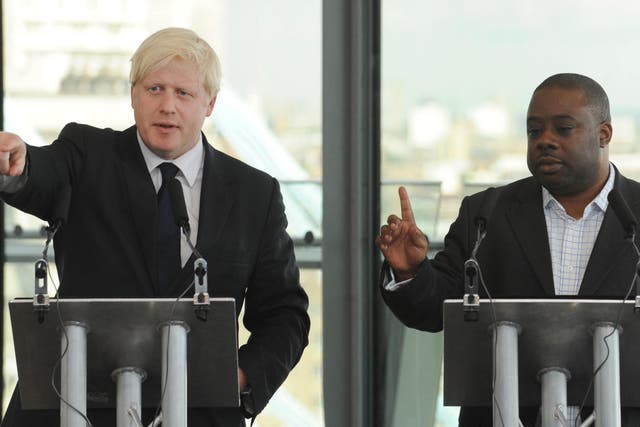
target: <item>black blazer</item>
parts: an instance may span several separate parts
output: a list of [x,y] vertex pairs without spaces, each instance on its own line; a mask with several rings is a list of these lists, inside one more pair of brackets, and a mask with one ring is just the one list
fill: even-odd
[[[73,187],[67,223],[57,233],[54,243],[61,284],[60,295],[66,298],[86,297],[121,298],[131,297],[178,296],[193,278],[193,255],[166,295],[157,291],[155,248],[157,212],[156,194],[137,141],[135,126],[121,132],[71,123],[66,126],[52,145],[44,147],[28,147],[28,178],[26,186],[15,194],[4,194],[3,199],[13,206],[49,221],[56,206],[56,197],[66,183]],[[244,325],[252,333],[248,343],[239,349],[239,364],[249,378],[257,412],[262,409],[298,361],[307,342],[310,321],[307,314],[308,298],[300,284],[292,242],[286,231],[287,222],[278,182],[270,176],[212,148],[203,136],[205,152],[197,241],[196,246],[208,262],[209,294],[213,297],[234,297],[238,314],[245,303]],[[189,426],[240,425],[240,410],[234,409],[214,411],[209,409],[189,411]],[[116,425],[105,420],[103,424],[97,417],[93,425]],[[28,425],[23,422],[5,425]]]
[[[487,235],[476,255],[491,296],[497,298],[551,298],[555,296],[548,236],[542,205],[542,192],[540,186],[532,176],[496,189],[497,198],[487,225]],[[475,218],[485,209],[487,191],[463,198],[458,216],[445,238],[445,248],[432,259],[422,264],[415,279],[409,284],[391,292],[381,287],[382,296],[395,315],[409,327],[435,332],[442,329],[442,305],[445,298],[462,298],[464,291],[463,264],[470,257],[476,238]],[[612,209],[608,207],[586,269],[578,296],[594,296],[598,298],[623,297],[628,291],[638,258]],[[640,217],[640,184],[626,178],[617,171],[614,186],[620,191],[636,217]],[[491,412],[483,419],[476,410],[473,415],[463,407],[460,426],[490,426]],[[530,412],[536,415],[538,411],[523,410],[521,416]],[[636,236],[636,243],[640,244],[640,238]],[[486,296],[481,288],[481,296]]]

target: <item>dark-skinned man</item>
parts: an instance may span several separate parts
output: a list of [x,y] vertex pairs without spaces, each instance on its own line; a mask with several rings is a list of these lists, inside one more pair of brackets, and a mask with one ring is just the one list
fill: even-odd
[[[486,237],[478,251],[477,257],[486,284],[494,298],[550,298],[561,295],[589,296],[593,298],[623,297],[626,293],[638,258],[625,240],[623,228],[609,205],[607,196],[614,187],[630,205],[634,215],[640,216],[640,184],[623,176],[609,160],[609,145],[613,133],[607,95],[598,83],[586,76],[566,73],[550,76],[534,90],[527,113],[527,163],[532,176],[496,189],[493,193]],[[428,241],[416,225],[406,189],[400,187],[401,216],[391,215],[375,241],[385,258],[381,290],[384,300],[397,317],[409,327],[435,332],[442,329],[442,304],[446,298],[461,298],[464,293],[463,265],[470,256],[476,240],[475,217],[486,208],[487,191],[463,198],[458,216],[445,238],[444,249],[432,259],[427,259]],[[459,425],[466,427],[492,426],[492,413],[489,407],[463,407],[460,412]],[[539,408],[520,408],[520,418],[525,427],[534,426],[540,421]],[[622,426],[640,426],[640,414],[637,409],[622,408]],[[579,420],[578,408],[569,406],[567,419]]]

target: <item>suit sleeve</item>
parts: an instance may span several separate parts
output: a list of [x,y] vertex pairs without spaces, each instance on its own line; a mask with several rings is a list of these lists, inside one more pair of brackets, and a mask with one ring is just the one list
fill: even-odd
[[389,268],[386,261],[383,265],[379,285],[384,301],[399,320],[409,327],[432,332],[437,332],[443,329],[443,303],[445,299],[456,298],[462,298],[464,291],[464,282],[463,271],[464,261],[469,257],[471,252],[470,248],[474,238],[472,207],[475,201],[467,196],[462,202],[458,216],[445,237],[444,249],[433,258],[425,260],[420,266],[416,276],[412,281],[392,291],[386,290],[382,284]]
[[59,194],[63,186],[72,183],[82,165],[83,151],[83,140],[81,127],[76,124],[72,123],[65,126],[56,140],[50,145],[42,147],[27,146],[28,168],[28,176],[24,185],[20,190],[14,193],[2,193],[2,199],[11,205],[23,211],[36,216],[46,221],[50,220]]
[[286,231],[287,223],[282,198],[277,181],[274,178],[270,205],[260,241],[257,262],[246,293],[244,323],[251,334],[247,344],[239,348],[239,364],[246,374],[252,389],[255,411],[259,413],[299,360],[303,350],[308,343],[308,337],[310,322],[307,312],[308,298],[299,281],[299,273],[294,254],[292,241]]

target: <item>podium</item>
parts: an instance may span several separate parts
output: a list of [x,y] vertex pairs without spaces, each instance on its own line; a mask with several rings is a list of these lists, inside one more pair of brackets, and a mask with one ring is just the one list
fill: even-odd
[[634,314],[634,300],[533,299],[497,299],[492,302],[482,300],[478,321],[464,321],[463,300],[445,300],[444,308],[444,404],[448,406],[494,406],[494,425],[517,425],[518,406],[542,406],[542,427],[557,425],[557,410],[567,406],[580,406],[592,380],[594,370],[599,367],[585,405],[594,407],[597,426],[620,426],[620,406],[640,407],[638,356],[640,352],[640,315]]
[[86,408],[116,408],[118,427],[134,425],[134,415],[139,415],[142,407],[153,409],[162,406],[162,426],[169,427],[186,425],[187,407],[238,407],[240,403],[237,369],[238,365],[235,300],[231,298],[211,298],[207,321],[198,320],[194,312],[193,299],[53,299],[42,323],[38,321],[31,299],[9,301],[9,306],[16,356],[21,400],[24,409],[61,409],[61,426],[86,426],[83,416],[61,401],[51,386],[52,373],[60,364],[60,375],[55,378],[62,397],[80,411],[86,413]]

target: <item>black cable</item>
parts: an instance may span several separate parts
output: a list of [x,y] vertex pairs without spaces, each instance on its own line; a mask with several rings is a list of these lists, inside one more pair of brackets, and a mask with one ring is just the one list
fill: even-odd
[[[618,328],[624,307],[625,303],[629,297],[638,278],[638,268],[636,267],[631,283],[626,294],[622,300],[616,316],[616,322],[614,323],[614,327],[610,333],[602,338],[606,348],[606,355],[604,359],[593,372],[585,394],[580,404],[578,413],[574,421],[574,426],[577,426],[580,415],[586,403],[587,398],[595,380],[595,377],[602,368],[608,359],[610,354],[610,349],[607,340]],[[635,243],[635,232],[630,235],[628,239],[632,244],[638,257],[640,258],[640,251]]]
[[50,269],[48,269],[49,277],[56,292],[54,296],[56,303],[57,318],[65,340],[65,347],[63,351],[56,361],[52,370],[51,379],[51,385],[57,397],[66,405],[83,418],[88,427],[93,427],[87,415],[83,414],[79,409],[72,405],[72,404],[62,397],[61,393],[55,385],[55,381],[56,371],[59,370],[62,360],[68,351],[69,345],[69,338],[62,318],[61,309],[58,296],[58,288],[51,273]]
[[[495,357],[497,350],[497,317],[494,304],[494,301],[486,285],[479,265],[474,256],[473,262],[477,267],[480,283],[488,298],[494,324],[495,325],[493,339],[492,341],[493,345],[492,378],[491,389],[492,403],[495,404],[502,427],[506,427],[504,421],[499,403],[495,397],[496,369],[496,357]],[[479,229],[477,233],[480,233]]]
[[[161,410],[162,404],[163,399],[166,392],[168,376],[169,358],[169,347],[171,335],[171,329],[169,326],[167,333],[167,344],[165,354],[165,358],[166,360],[164,376],[165,374],[165,380],[162,386],[162,390],[161,395],[152,419],[155,420],[159,415]],[[174,301],[171,308],[167,321],[170,325],[171,320],[175,311],[177,305],[184,296],[194,285],[195,281],[192,281]]]

